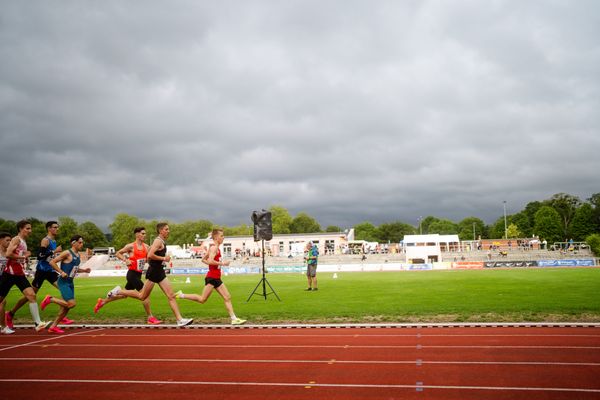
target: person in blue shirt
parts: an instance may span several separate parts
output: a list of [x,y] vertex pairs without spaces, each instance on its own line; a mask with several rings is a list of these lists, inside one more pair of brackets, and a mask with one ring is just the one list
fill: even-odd
[[49,295],[45,297],[41,304],[41,309],[44,310],[51,302],[60,306],[60,310],[57,317],[47,330],[51,333],[61,334],[65,332],[56,325],[66,316],[70,309],[74,308],[76,305],[73,280],[78,272],[91,272],[91,268],[79,268],[80,262],[80,257],[79,253],[83,249],[84,241],[81,235],[74,235],[71,239],[71,249],[63,252],[57,257],[50,261],[50,265],[59,275],[57,282],[58,287],[61,293],[62,299],[58,299]]
[[316,274],[318,258],[319,254],[317,246],[314,246],[312,242],[308,241],[306,247],[305,260],[307,264],[307,271],[308,287],[305,291],[318,291]]

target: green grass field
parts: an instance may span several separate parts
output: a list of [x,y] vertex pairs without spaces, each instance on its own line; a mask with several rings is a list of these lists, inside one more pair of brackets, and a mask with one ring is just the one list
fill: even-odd
[[[600,268],[575,268],[549,269],[464,270],[362,273],[339,273],[335,280],[332,273],[319,273],[319,292],[305,292],[306,278],[300,274],[267,274],[267,279],[275,289],[282,301],[278,302],[274,295],[269,295],[266,300],[258,295],[246,300],[260,279],[260,275],[231,275],[223,278],[231,293],[236,314],[252,323],[305,322],[323,323],[360,322],[488,322],[563,321],[600,322]],[[75,282],[77,305],[68,316],[80,323],[142,323],[146,321],[142,305],[138,300],[128,299],[107,304],[97,315],[92,310],[97,298],[105,296],[107,291],[118,284],[124,286],[125,278],[77,278]],[[215,292],[204,305],[186,300],[178,300],[183,316],[195,318],[195,323],[228,323],[228,317],[220,296]],[[156,285],[151,298],[153,313],[167,323],[174,323],[174,317],[162,292]],[[200,293],[204,276],[191,276],[191,283],[185,283],[186,276],[173,276],[168,276],[175,290],[181,289],[186,293]],[[15,323],[31,324],[29,311],[26,305],[17,314]],[[55,288],[45,283],[38,295],[38,303],[46,294],[60,295]],[[59,309],[52,303],[42,314],[42,319],[53,319]],[[14,287],[7,299],[7,309],[11,308],[20,293]]]

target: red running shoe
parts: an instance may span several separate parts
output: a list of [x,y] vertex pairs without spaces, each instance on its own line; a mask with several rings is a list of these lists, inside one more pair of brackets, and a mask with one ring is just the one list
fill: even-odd
[[152,316],[147,319],[147,323],[153,325],[157,325],[162,323],[163,322],[159,320],[153,316]]
[[51,299],[52,297],[50,295],[46,295],[44,299],[42,301],[40,306],[41,308],[41,310],[43,310],[51,303]]
[[104,305],[103,299],[102,298],[98,298],[96,305],[94,307],[94,313],[98,313],[98,312]]
[[61,324],[68,325],[73,324],[74,322],[74,321],[66,317],[64,317],[61,322]]
[[65,333],[65,331],[57,327],[52,327],[54,328],[49,328],[48,331],[50,333],[61,334]]

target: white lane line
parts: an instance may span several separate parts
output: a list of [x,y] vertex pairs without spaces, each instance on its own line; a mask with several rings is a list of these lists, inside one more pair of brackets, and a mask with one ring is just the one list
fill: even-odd
[[[103,336],[110,337],[191,337],[224,337],[229,338],[238,337],[242,338],[263,337],[279,338],[294,337],[316,337],[320,338],[335,337],[362,338],[361,337],[369,338],[373,337],[382,338],[390,337],[388,338],[403,337],[411,338],[436,337],[448,338],[457,337],[513,337],[517,338],[522,337],[539,337],[543,338],[550,337],[563,338],[588,337],[600,339],[600,334],[596,335],[590,335],[578,334],[574,335],[564,334],[540,334],[536,335],[532,334],[516,334],[512,335],[504,334],[459,334],[455,335],[429,334],[388,334],[390,335],[383,334],[379,335],[375,334],[291,334],[284,333],[280,334],[219,334],[207,332],[203,334],[199,333],[187,334],[183,335],[179,334],[118,334],[107,333]],[[34,337],[37,335],[20,335],[24,337],[30,336]]]
[[536,366],[578,366],[595,367],[600,366],[600,363],[588,362],[548,362],[526,361],[441,361],[405,360],[303,360],[271,359],[198,359],[166,358],[109,358],[87,357],[0,357],[0,360],[4,361],[27,362],[31,361],[48,362],[62,362],[66,361],[75,362],[97,361],[98,362],[117,362],[121,363],[130,362],[146,362],[199,363],[295,363],[322,364],[381,364],[386,365],[405,364],[412,365],[416,363],[420,365],[430,364],[439,365],[513,365]]
[[[77,379],[0,379],[0,382],[9,383],[49,383],[72,384],[124,384],[131,385],[135,384],[148,385],[204,385],[237,386],[263,386],[296,387],[305,387],[307,383],[271,382],[240,382],[218,381],[176,381],[134,380],[117,380],[111,379],[107,380]],[[413,385],[391,384],[361,384],[325,383],[311,383],[310,387],[343,388],[364,388],[377,389],[381,388],[392,389],[414,389],[421,388],[425,389],[468,390],[518,391],[562,392],[573,392],[600,393],[600,389],[592,388],[572,388],[550,387],[521,387],[499,386],[462,386],[440,385]]]
[[103,328],[99,328],[101,329],[97,329],[89,331],[84,331],[72,333],[73,334],[58,335],[48,338],[36,341],[10,346],[5,347],[0,345],[0,351],[5,351],[21,347],[28,346],[40,346],[39,342],[40,343],[73,336],[80,335],[103,330]]
[[[217,344],[221,348],[317,348],[348,349],[414,349],[416,345],[391,345],[387,346],[383,345],[289,345],[269,345],[231,344]],[[599,346],[507,346],[498,345],[494,346],[482,345],[458,346],[450,345],[437,345],[433,346],[427,345],[422,345],[419,349],[543,349],[547,350],[556,349],[564,349],[575,350],[579,349],[586,350],[600,350]],[[104,344],[92,343],[76,344],[70,343],[66,344],[60,343],[55,346],[72,347],[133,347],[156,348],[214,348],[216,344]],[[35,346],[41,346],[35,342],[26,345]]]

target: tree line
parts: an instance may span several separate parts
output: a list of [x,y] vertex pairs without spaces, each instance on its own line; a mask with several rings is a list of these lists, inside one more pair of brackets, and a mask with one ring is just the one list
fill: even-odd
[[[529,202],[521,212],[505,216],[508,238],[520,238],[536,236],[551,243],[568,240],[600,242],[600,193],[594,194],[584,202],[577,196],[564,193],[559,193],[546,200]],[[504,238],[505,234],[505,222],[503,214],[494,223],[487,225],[479,218],[471,216],[457,222],[433,216],[428,216],[422,219],[417,226],[400,221],[384,223],[376,226],[367,220],[354,226],[356,239],[386,243],[397,243],[407,234],[457,234],[461,240]],[[106,234],[93,222],[87,221],[80,224],[70,217],[66,216],[57,219],[60,226],[58,243],[67,249],[69,238],[74,234],[81,234],[86,241],[86,247],[92,248],[110,246],[120,248],[133,240],[133,229],[138,226],[146,226],[149,239],[155,236],[154,228],[159,221],[155,220],[148,221],[128,214],[118,214],[109,226],[110,233]],[[272,229],[274,234],[314,233],[323,232],[342,232],[341,227],[331,225],[323,229],[316,219],[302,211],[293,217],[286,208],[275,204],[268,209],[272,214]],[[198,220],[179,223],[170,223],[170,243],[177,244],[195,243],[197,238],[206,238],[211,230],[216,227],[223,228],[226,236],[253,235],[253,226],[245,223],[230,227],[217,225],[207,220]],[[27,244],[36,247],[46,234],[45,222],[35,218],[27,218],[32,224],[32,231]],[[16,235],[16,221],[0,219],[0,230]]]

